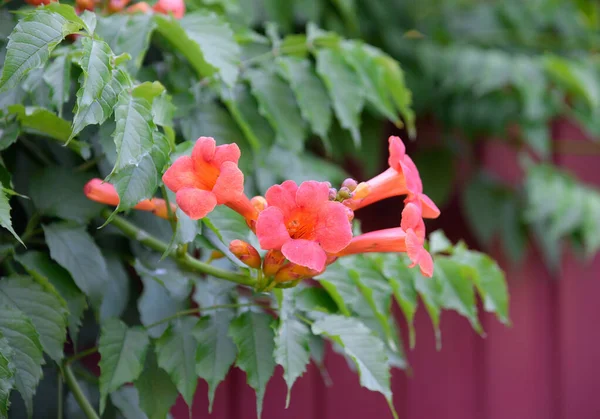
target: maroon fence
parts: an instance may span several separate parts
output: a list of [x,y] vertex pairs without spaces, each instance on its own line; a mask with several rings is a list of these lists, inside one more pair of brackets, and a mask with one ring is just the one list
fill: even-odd
[[[401,419],[599,419],[600,413],[600,256],[590,263],[581,261],[567,251],[562,260],[562,268],[558,279],[549,275],[536,250],[530,248],[523,264],[516,269],[503,262],[501,254],[496,255],[507,272],[511,297],[510,314],[513,325],[509,329],[487,314],[481,315],[487,336],[485,340],[473,332],[467,320],[452,312],[443,312],[441,324],[443,347],[436,352],[433,330],[425,310],[421,307],[416,316],[417,344],[415,350],[408,353],[411,375],[399,370],[393,372],[392,381],[396,409]],[[284,408],[286,388],[279,368],[267,388],[263,412],[263,419],[386,419],[392,417],[382,396],[359,387],[357,375],[350,370],[342,357],[329,350],[325,362],[334,385],[326,388],[318,371],[311,365],[307,373],[295,384],[289,409]],[[256,418],[254,393],[245,382],[244,373],[234,368],[217,390],[213,413],[209,416],[206,384],[200,380],[192,411],[192,418],[237,419]],[[598,148],[582,147],[584,135],[568,122],[562,121],[553,125],[553,138],[569,139],[574,146],[561,147],[554,163],[569,170],[585,183],[600,186],[600,154]],[[499,143],[486,146],[481,155],[487,167],[511,183],[521,178],[515,155]],[[452,238],[463,237],[466,230],[455,202],[445,209],[440,221]],[[188,418],[188,408],[180,398],[172,411],[176,419]],[[374,209],[379,223],[385,208]],[[392,222],[397,222],[397,214],[390,214]]]

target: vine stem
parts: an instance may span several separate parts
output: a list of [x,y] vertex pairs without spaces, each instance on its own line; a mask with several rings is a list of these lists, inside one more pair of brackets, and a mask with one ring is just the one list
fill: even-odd
[[[170,249],[167,243],[153,236],[121,217],[116,215],[112,217],[110,224],[117,228],[128,237],[139,242],[152,249],[165,255],[165,253],[171,257],[182,267],[188,270],[201,272],[222,279],[232,282],[253,287],[255,284],[255,279],[248,276],[239,274],[226,270],[218,268],[194,258],[188,253],[178,255],[176,249]],[[101,215],[108,220],[112,212],[108,209],[104,209]]]
[[76,400],[88,419],[99,419],[98,415],[89,401],[83,392],[76,379],[70,366],[64,363],[63,368],[63,373],[65,380],[71,391]]

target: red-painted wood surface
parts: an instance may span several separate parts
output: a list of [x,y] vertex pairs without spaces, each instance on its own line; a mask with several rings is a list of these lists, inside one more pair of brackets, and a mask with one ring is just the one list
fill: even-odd
[[[535,248],[530,247],[522,266],[510,267],[499,253],[495,254],[507,273],[511,297],[510,313],[513,326],[507,329],[491,315],[481,315],[487,336],[484,340],[473,332],[467,320],[452,312],[443,312],[441,324],[443,348],[436,352],[433,330],[425,310],[421,307],[416,316],[417,346],[408,355],[413,375],[409,377],[402,371],[394,371],[392,378],[395,405],[401,419],[600,419],[600,413],[600,271],[600,256],[591,262],[583,262],[567,251],[563,258],[559,278],[549,276]],[[326,363],[334,385],[327,388],[314,365],[295,385],[289,409],[284,409],[285,387],[279,368],[267,389],[263,412],[263,419],[391,419],[383,396],[360,388],[357,375],[350,370],[342,357],[329,350]],[[225,382],[218,387],[213,414],[208,415],[206,385],[201,382],[195,397],[192,418],[235,419],[254,419],[256,401],[252,390],[247,386],[243,372],[234,369]],[[500,143],[486,145],[480,156],[487,167],[509,183],[519,183],[522,175],[513,152]],[[555,156],[555,163],[571,172],[584,182],[600,187],[600,156],[577,156],[564,154]],[[365,226],[373,229],[397,223],[400,200],[379,204],[364,215]],[[452,238],[463,237],[467,229],[455,201],[445,209],[437,227],[442,226]],[[581,141],[586,137],[569,122],[561,121],[553,125],[554,138]],[[180,398],[172,412],[176,419],[188,418],[188,408]]]

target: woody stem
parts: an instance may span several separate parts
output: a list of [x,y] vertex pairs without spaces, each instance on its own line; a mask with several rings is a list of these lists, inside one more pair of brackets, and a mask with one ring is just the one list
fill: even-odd
[[[131,239],[135,240],[156,251],[164,254],[165,252],[179,264],[183,268],[192,271],[205,273],[212,276],[240,284],[250,286],[254,286],[255,282],[254,278],[218,268],[194,258],[188,253],[178,254],[176,249],[168,250],[169,246],[167,243],[151,235],[118,215],[113,217],[110,223]],[[111,212],[108,208],[102,211],[102,216],[107,219],[111,216]]]

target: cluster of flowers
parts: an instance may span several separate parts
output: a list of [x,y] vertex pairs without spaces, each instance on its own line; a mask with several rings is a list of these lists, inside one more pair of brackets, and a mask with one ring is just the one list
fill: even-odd
[[[99,6],[103,5],[103,11],[108,14],[117,13],[123,11],[130,13],[141,12],[146,13],[152,10],[157,13],[166,14],[172,14],[175,18],[179,19],[183,17],[186,9],[184,0],[158,0],[152,8],[147,2],[141,1],[127,7],[131,0],[109,0],[107,3],[102,0],[76,0],[76,10],[78,14],[85,10],[94,11]],[[34,6],[46,5],[59,0],[26,0],[27,3]]]
[[[324,272],[327,266],[340,257],[366,252],[406,252],[412,262],[411,268],[418,265],[423,275],[430,277],[433,272],[433,259],[424,247],[425,235],[424,218],[437,218],[441,211],[423,192],[423,187],[416,165],[405,152],[405,146],[399,137],[391,136],[389,140],[389,169],[362,184],[347,178],[338,191],[327,182],[307,181],[299,185],[289,180],[269,188],[264,196],[249,198],[244,194],[244,176],[238,166],[240,151],[236,144],[216,145],[214,138],[202,137],[197,140],[191,155],[178,158],[162,177],[164,184],[176,194],[177,206],[193,220],[204,218],[218,205],[226,205],[243,216],[248,226],[256,235],[261,248],[267,251],[263,261],[256,249],[246,242],[235,240],[229,246],[233,254],[250,267],[263,270],[264,275],[278,282],[294,281],[312,277]],[[387,197],[406,195],[400,226],[353,236],[351,222],[357,210]],[[118,205],[119,199],[113,186],[95,178],[84,187],[87,198],[107,204]],[[157,198],[140,202],[135,208],[152,212],[164,218],[168,217],[166,202]]]

